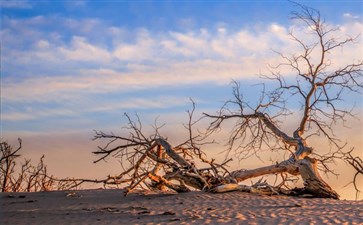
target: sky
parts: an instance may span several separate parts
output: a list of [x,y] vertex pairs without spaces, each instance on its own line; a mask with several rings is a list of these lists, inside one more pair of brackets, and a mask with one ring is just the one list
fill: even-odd
[[[305,40],[309,40],[302,24],[290,19],[292,11],[297,10],[295,5],[288,1],[242,1],[145,1],[14,1],[5,0],[1,3],[1,137],[15,145],[17,137],[23,138],[23,154],[35,160],[44,153],[53,173],[60,176],[100,176],[117,171],[113,163],[93,165],[91,152],[96,149],[98,143],[92,142],[93,130],[118,131],[125,122],[123,113],[138,114],[146,126],[152,124],[156,118],[162,123],[167,123],[166,133],[177,137],[179,131],[174,128],[187,120],[186,112],[191,106],[190,98],[195,101],[200,112],[215,112],[231,95],[231,80],[239,81],[244,94],[252,103],[259,89],[255,84],[261,83],[260,74],[269,74],[268,65],[277,65],[281,60],[274,51],[291,54],[301,51],[288,35],[291,30]],[[339,28],[336,37],[355,36],[363,32],[363,2],[358,0],[338,1],[318,1],[298,1],[319,10],[328,25]],[[329,56],[335,67],[362,58],[362,37],[354,45],[339,49]],[[362,121],[354,121],[351,130],[344,133],[358,149],[362,145]],[[362,117],[362,96],[351,95],[343,104],[357,105],[358,117]],[[282,70],[282,75],[291,76],[291,70]],[[292,110],[299,110],[298,105],[291,103]]]

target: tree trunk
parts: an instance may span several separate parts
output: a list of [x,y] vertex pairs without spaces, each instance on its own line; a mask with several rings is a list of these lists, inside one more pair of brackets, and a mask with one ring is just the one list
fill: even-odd
[[294,175],[298,175],[299,173],[299,169],[297,165],[286,160],[278,164],[274,165],[267,166],[250,170],[246,170],[244,169],[231,172],[231,176],[238,182],[240,182],[250,178],[252,178],[268,174],[275,174],[287,172]]
[[[310,158],[306,156],[305,158],[294,162],[292,162],[289,160],[284,161],[276,165],[267,166],[250,170],[240,170],[234,171],[230,174],[238,183],[247,179],[257,177],[268,174],[275,174],[287,172],[294,175],[298,175],[300,174],[304,182],[304,187],[303,192],[310,194],[315,197],[332,198],[339,199],[339,195],[322,179],[318,171],[317,166],[317,160]],[[215,192],[242,191],[250,190],[243,185],[233,184],[229,184],[227,185],[222,185],[219,187],[215,188]]]
[[304,159],[300,160],[299,161],[299,167],[300,173],[304,181],[304,186],[305,190],[311,194],[316,197],[339,199],[339,195],[323,180],[319,174],[317,167],[317,160],[313,159],[314,158],[305,157]]

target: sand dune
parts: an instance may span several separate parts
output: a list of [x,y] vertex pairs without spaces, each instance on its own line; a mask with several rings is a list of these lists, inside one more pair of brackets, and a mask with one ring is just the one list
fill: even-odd
[[157,194],[153,193],[143,194],[134,194],[124,197],[122,190],[84,190],[80,191],[61,191],[37,193],[1,193],[0,224],[107,224],[363,224],[363,200],[357,201],[322,199],[308,199],[280,196],[266,196],[237,192],[218,194],[199,192],[194,192],[179,194]]

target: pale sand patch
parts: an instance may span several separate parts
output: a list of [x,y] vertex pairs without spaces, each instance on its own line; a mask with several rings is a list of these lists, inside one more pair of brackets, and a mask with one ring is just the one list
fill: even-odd
[[322,199],[308,199],[280,196],[270,197],[238,192],[215,194],[200,192],[196,192],[177,194],[134,194],[124,197],[122,190],[84,190],[75,192],[61,191],[37,193],[1,193],[0,224],[113,224],[363,224],[363,200],[357,201]]

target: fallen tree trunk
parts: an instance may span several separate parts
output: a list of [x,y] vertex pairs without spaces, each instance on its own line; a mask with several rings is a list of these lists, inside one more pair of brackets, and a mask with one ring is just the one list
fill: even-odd
[[[119,147],[122,155],[125,151],[125,156],[132,155],[129,168],[119,176],[110,177],[105,180],[105,184],[114,183],[127,183],[126,190],[126,194],[132,192],[136,189],[163,190],[172,190],[176,192],[185,192],[193,190],[197,190],[215,192],[240,191],[270,195],[277,194],[299,195],[307,193],[314,197],[333,198],[337,199],[339,196],[321,177],[317,169],[317,161],[308,157],[311,152],[311,148],[305,147],[303,142],[298,139],[299,144],[295,153],[289,159],[277,164],[249,170],[237,170],[232,172],[228,172],[225,167],[220,164],[215,163],[214,160],[206,160],[196,148],[187,148],[180,145],[174,148],[169,142],[160,137],[153,140],[127,139],[128,143]],[[258,182],[250,186],[238,184],[244,180],[270,174],[280,174],[283,173],[288,173],[296,176],[301,175],[304,181],[304,187],[302,191],[298,192],[294,192],[269,185],[265,182]],[[208,163],[210,167],[200,169],[195,165],[199,165],[198,160],[203,163]],[[115,148],[109,150],[101,148],[98,154],[110,154]],[[127,175],[132,179],[122,178]],[[100,133],[104,138],[105,134]],[[137,150],[134,146],[138,146]]]
[[[317,160],[307,157],[294,163],[288,164],[288,160],[276,165],[268,166],[250,170],[238,170],[230,173],[236,181],[239,182],[246,180],[246,179],[258,177],[263,175],[283,173],[287,172],[294,175],[301,175],[304,182],[304,188],[301,189],[297,195],[302,194],[308,194],[313,197],[317,197],[339,199],[339,195],[322,179],[317,168]],[[253,186],[239,185],[236,183],[231,184],[221,185],[213,189],[214,192],[222,193],[220,192],[238,191],[253,192]],[[264,191],[259,188],[255,189],[257,193],[261,193],[266,192],[270,194],[273,192],[280,192],[282,191],[276,190],[271,186],[269,187],[272,191]],[[291,194],[285,190],[281,192],[285,194]]]
[[261,176],[269,174],[276,174],[283,173],[287,172],[293,175],[298,175],[299,173],[299,167],[294,163],[290,163],[287,161],[282,161],[284,162],[275,165],[267,166],[249,170],[244,169],[238,170],[231,172],[231,175],[238,183],[247,179]]
[[[156,175],[156,170],[149,172],[147,176],[161,187],[167,187],[177,192],[183,192],[190,191],[188,186],[198,190],[217,192],[218,193],[232,191],[242,191],[269,195],[278,194],[293,194],[291,192],[277,188],[260,181],[251,186],[243,185],[239,185],[238,183],[247,179],[270,174],[289,173],[293,175],[300,175],[304,181],[304,188],[299,192],[304,194],[308,193],[311,197],[333,198],[338,199],[339,195],[322,179],[317,168],[317,161],[306,156],[302,159],[296,160],[288,159],[278,164],[249,170],[240,170],[234,171],[223,177],[218,177],[214,176],[210,173],[203,172],[196,167],[194,163],[191,163],[186,160],[165,140],[160,138],[154,141],[158,147],[157,151],[159,156],[162,155],[161,151],[163,151],[170,157],[168,162],[165,157],[163,160],[157,160],[155,155],[152,157],[160,164],[168,164],[173,165],[173,171],[167,172],[164,176]],[[178,185],[171,182],[173,179],[181,183]]]
[[[322,179],[317,168],[317,160],[311,158],[306,156],[306,157],[300,160],[293,162],[289,160],[284,161],[278,164],[249,170],[237,170],[230,173],[237,182],[241,182],[247,179],[261,176],[269,174],[289,173],[293,175],[301,175],[304,182],[304,187],[301,193],[307,193],[315,197],[332,198],[339,199],[339,195]],[[216,189],[216,192],[224,192],[236,190],[242,190],[250,192],[250,188],[245,188],[247,187],[243,185],[233,184],[227,184],[229,185],[222,186]]]

